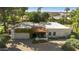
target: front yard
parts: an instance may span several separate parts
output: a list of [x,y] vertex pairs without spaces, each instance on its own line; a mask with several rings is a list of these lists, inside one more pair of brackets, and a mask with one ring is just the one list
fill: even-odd
[[61,48],[61,46],[66,42],[63,40],[57,40],[49,41],[44,43],[40,43],[34,44],[30,41],[32,40],[13,40],[15,41],[11,40],[7,45],[9,51],[63,51]]

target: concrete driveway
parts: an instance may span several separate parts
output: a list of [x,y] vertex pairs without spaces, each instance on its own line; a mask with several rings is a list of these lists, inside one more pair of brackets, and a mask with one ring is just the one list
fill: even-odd
[[49,41],[45,43],[33,44],[32,45],[31,40],[26,40],[22,39],[24,40],[9,40],[11,41],[7,44],[8,50],[9,51],[64,51],[61,49],[62,43],[63,45],[65,41],[63,40],[57,40]]

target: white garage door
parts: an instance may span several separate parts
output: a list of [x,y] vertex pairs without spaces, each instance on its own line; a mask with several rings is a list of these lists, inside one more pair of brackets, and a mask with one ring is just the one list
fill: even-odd
[[28,33],[15,33],[14,35],[14,39],[29,39],[30,38],[30,34]]

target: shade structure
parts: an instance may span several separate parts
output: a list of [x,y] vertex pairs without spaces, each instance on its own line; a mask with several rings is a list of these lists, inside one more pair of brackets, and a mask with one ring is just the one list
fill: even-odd
[[33,27],[32,30],[32,32],[47,32],[47,29],[43,27]]

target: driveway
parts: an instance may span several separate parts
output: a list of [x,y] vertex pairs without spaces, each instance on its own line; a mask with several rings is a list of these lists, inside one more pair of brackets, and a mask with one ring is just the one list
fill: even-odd
[[26,40],[22,39],[24,40],[9,40],[11,41],[7,44],[8,50],[9,51],[64,51],[61,49],[62,43],[63,45],[65,41],[63,40],[57,40],[49,41],[45,43],[32,44],[31,41],[32,40]]

